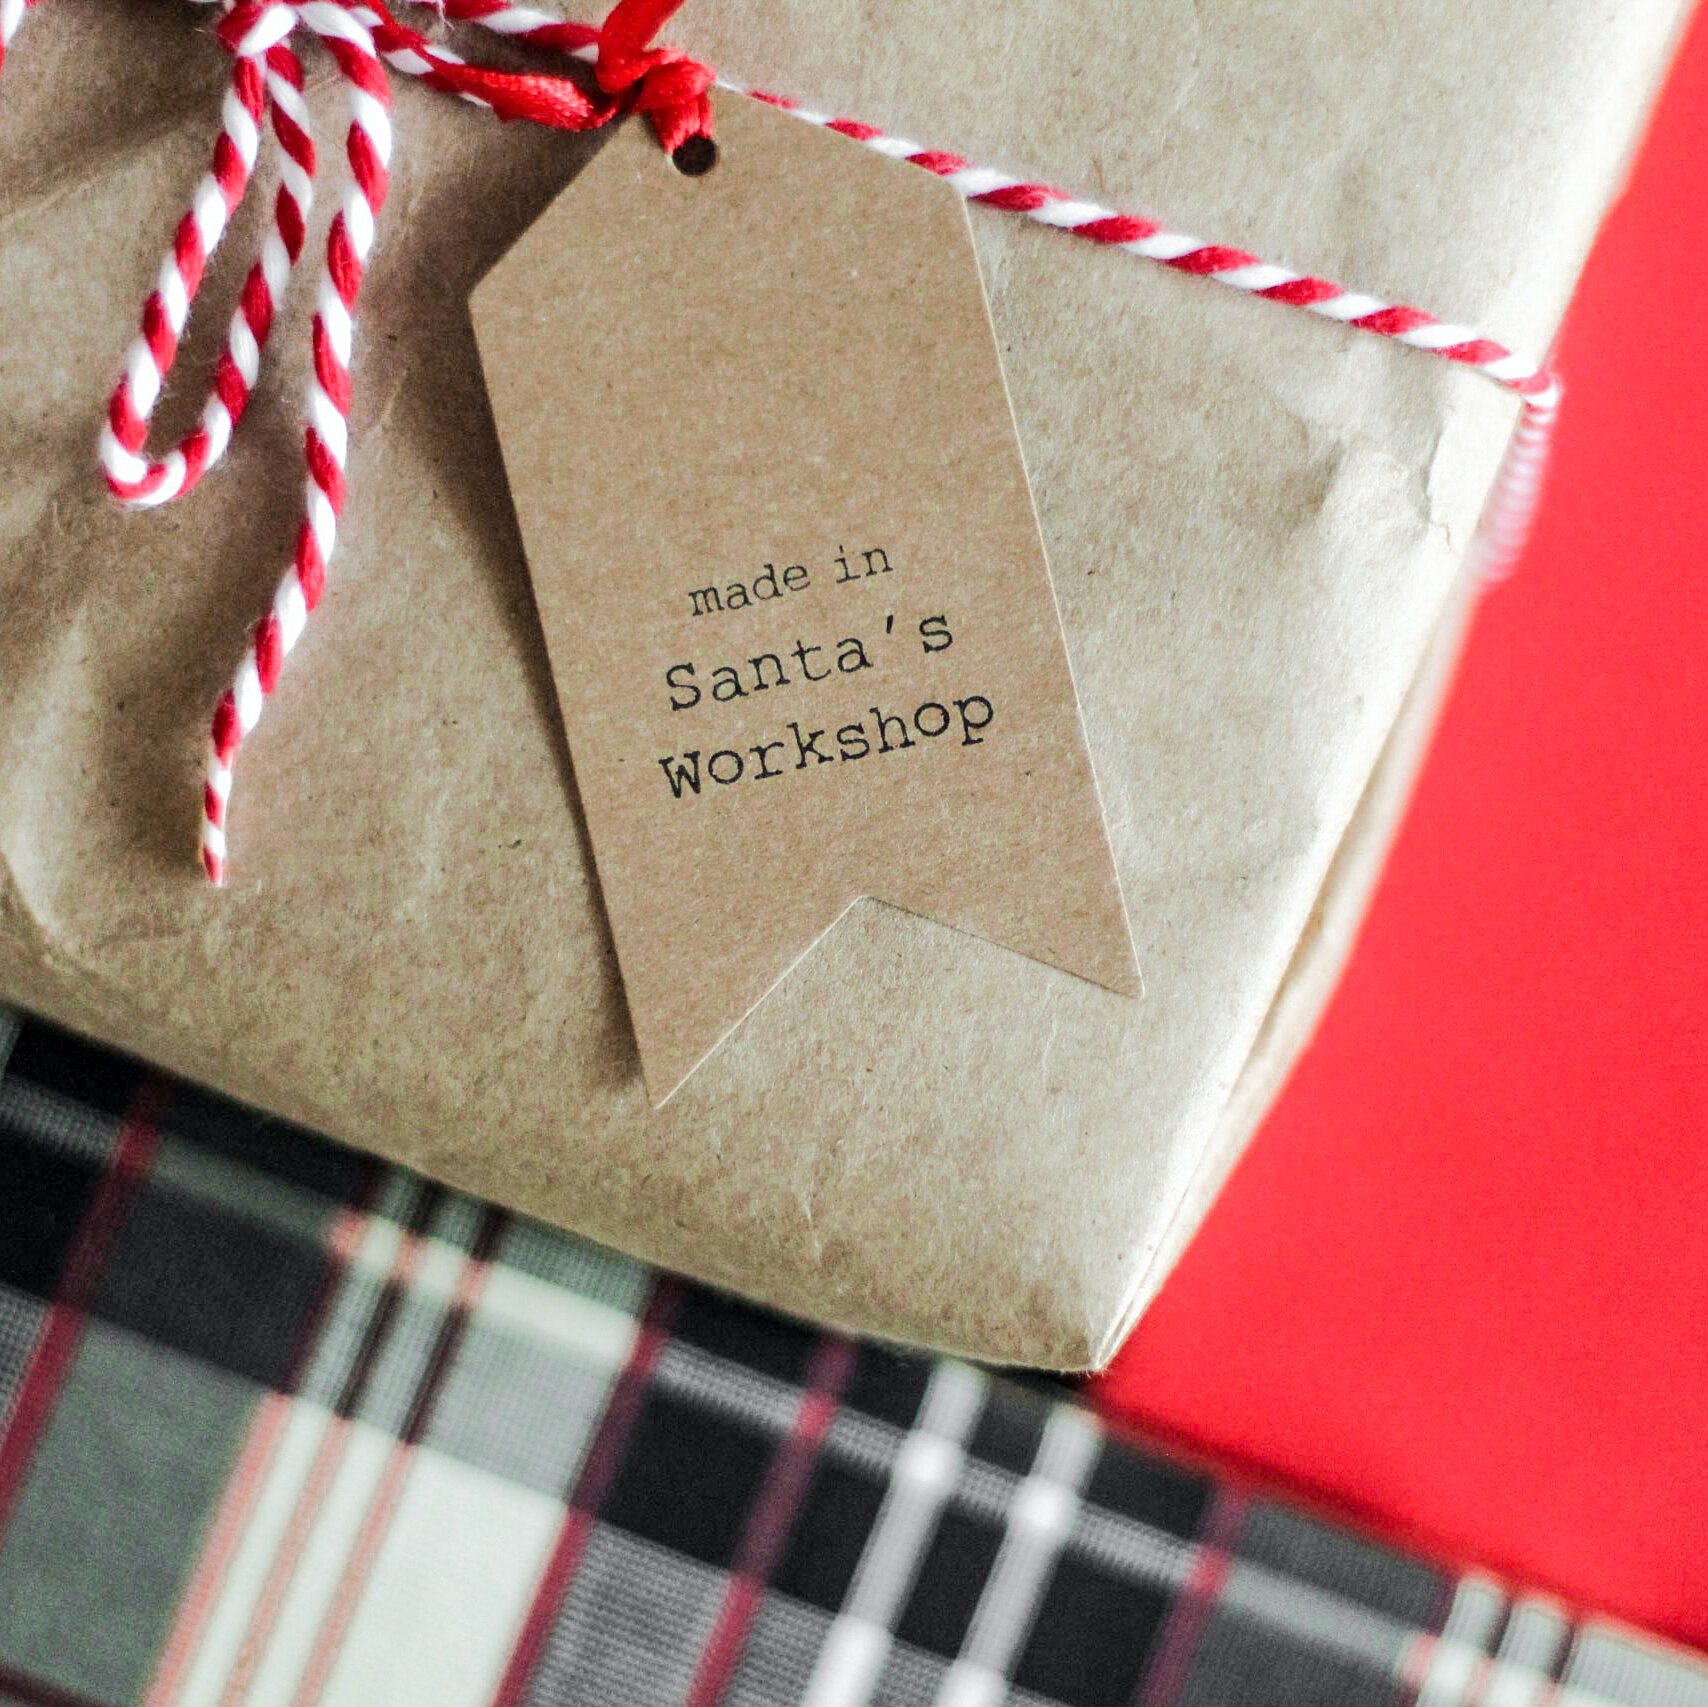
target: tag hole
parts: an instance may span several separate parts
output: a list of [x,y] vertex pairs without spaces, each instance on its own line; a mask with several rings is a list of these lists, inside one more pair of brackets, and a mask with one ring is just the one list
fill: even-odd
[[711,137],[699,135],[688,138],[676,147],[671,157],[675,168],[685,176],[698,177],[709,173],[717,163],[719,155],[717,145]]

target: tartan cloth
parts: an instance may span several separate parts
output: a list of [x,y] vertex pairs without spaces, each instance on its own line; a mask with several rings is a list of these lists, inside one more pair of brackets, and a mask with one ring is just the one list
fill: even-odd
[[1708,1707],[1708,1674],[1682,1655],[1382,1548],[1114,1439],[1064,1388],[1010,1383],[963,1364],[867,1347],[783,1321],[162,1078],[56,1030],[0,1015],[0,1701],[14,1707],[489,1707],[859,1707],[1166,1707],[1182,1705]]

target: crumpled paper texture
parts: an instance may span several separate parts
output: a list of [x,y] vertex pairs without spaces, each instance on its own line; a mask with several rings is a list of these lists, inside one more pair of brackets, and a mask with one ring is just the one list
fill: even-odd
[[[647,1106],[467,316],[467,292],[600,144],[495,122],[415,86],[399,87],[396,176],[359,329],[351,498],[328,593],[244,762],[233,809],[234,886],[209,891],[193,857],[206,716],[286,560],[296,507],[308,289],[296,291],[251,416],[226,466],[181,507],[126,516],[104,496],[91,452],[102,409],[164,239],[205,164],[224,71],[204,18],[189,7],[51,0],[20,34],[0,89],[0,593],[0,993],[257,1104],[657,1262],[832,1323],[1007,1361],[1081,1367],[1107,1355],[1192,1229],[1314,1013],[1409,768],[1453,628],[1456,575],[1516,411],[1513,398],[1448,365],[991,213],[974,214],[977,240],[1149,996],[1141,1004],[881,904],[858,905],[662,1112]],[[1539,347],[1548,342],[1683,15],[1681,0],[1517,0],[1473,11],[1445,0],[991,4],[986,0],[695,0],[676,38],[734,75]],[[326,210],[342,161],[338,91],[311,50]],[[213,280],[183,371],[218,342],[249,221]]]

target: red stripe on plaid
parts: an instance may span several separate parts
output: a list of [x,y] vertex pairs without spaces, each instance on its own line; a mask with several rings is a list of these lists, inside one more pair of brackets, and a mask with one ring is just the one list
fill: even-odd
[[557,1540],[519,1630],[493,1701],[493,1707],[522,1707],[529,1684],[566,1595],[574,1579],[600,1511],[621,1466],[630,1435],[640,1415],[647,1385],[670,1335],[670,1329],[684,1297],[679,1285],[666,1277],[657,1280],[627,1362],[616,1379],[595,1436],[587,1452]]
[[217,1600],[219,1590],[246,1531],[293,1403],[291,1397],[271,1390],[263,1396],[226,1485],[195,1570],[185,1589],[143,1703],[145,1707],[169,1707],[177,1698]]
[[1218,1488],[1187,1579],[1177,1596],[1139,1690],[1137,1707],[1167,1707],[1181,1697],[1196,1650],[1231,1569],[1236,1543],[1249,1507],[1246,1499],[1223,1488]]
[[385,1170],[377,1164],[370,1167],[358,1200],[333,1218],[326,1241],[331,1258],[303,1323],[279,1388],[263,1396],[223,1493],[194,1572],[186,1586],[144,1700],[144,1707],[170,1707],[177,1697],[218,1598],[218,1593],[248,1527],[296,1394],[334,1298],[371,1215]]
[[95,1287],[159,1146],[158,1118],[171,1097],[167,1082],[151,1077],[141,1083],[117,1135],[107,1166],[66,1262],[56,1297],[52,1302],[0,1436],[0,1538],[4,1532],[81,1341]]
[[807,1385],[788,1433],[781,1442],[748,1519],[733,1573],[684,1700],[684,1707],[716,1707],[730,1681],[809,1484],[821,1448],[854,1365],[854,1346],[844,1339],[828,1337],[820,1341],[808,1370]]
[[288,1587],[342,1459],[349,1423],[348,1418],[335,1416],[322,1439],[304,1486],[302,1500],[293,1512],[259,1596],[219,1700],[221,1707],[237,1707],[244,1701],[283,1606]]
[[490,1205],[483,1212],[480,1226],[422,1372],[404,1427],[387,1463],[293,1697],[293,1707],[309,1707],[320,1698],[355,1619],[423,1437],[491,1270],[492,1257],[508,1217]]
[[303,1492],[272,1562],[220,1699],[220,1707],[239,1707],[246,1698],[302,1556],[344,1456],[352,1416],[362,1397],[420,1261],[424,1231],[443,1194],[441,1187],[429,1186],[423,1191],[398,1246],[380,1298],[305,1480]]

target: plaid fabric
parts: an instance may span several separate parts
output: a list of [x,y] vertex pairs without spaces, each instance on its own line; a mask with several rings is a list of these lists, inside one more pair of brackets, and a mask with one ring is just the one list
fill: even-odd
[[53,1030],[0,1019],[0,1702],[33,1707],[205,1704],[209,1707],[666,1707],[857,1707],[1130,1707],[1134,1704],[1708,1707],[1708,1677],[1683,1658],[1387,1551],[1114,1441],[1063,1392],[1021,1388],[964,1365],[849,1344],[773,1318],[156,1077]]

